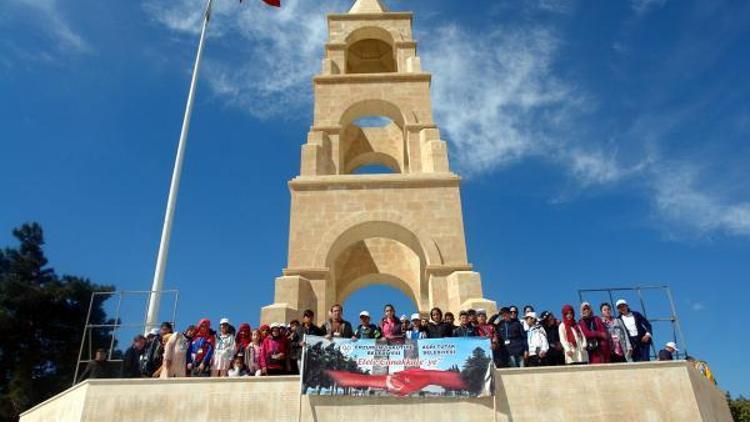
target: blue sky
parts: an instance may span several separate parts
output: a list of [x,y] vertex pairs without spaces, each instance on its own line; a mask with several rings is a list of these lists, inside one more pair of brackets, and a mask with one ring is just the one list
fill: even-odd
[[[736,393],[750,394],[744,353],[750,346],[741,313],[750,294],[750,186],[747,182],[750,165],[750,53],[750,3],[722,1],[628,0],[605,2],[552,0],[506,1],[392,1],[387,2],[393,10],[413,10],[423,67],[434,74],[433,95],[436,119],[449,146],[453,168],[464,177],[463,205],[470,260],[482,275],[486,295],[502,304],[532,304],[558,312],[562,303],[577,302],[577,288],[655,284],[671,286],[691,353],[712,363],[722,387]],[[9,0],[0,4],[0,116],[0,166],[4,203],[0,204],[0,245],[10,245],[12,227],[34,219],[46,229],[48,255],[57,272],[79,274],[126,290],[149,289],[203,2],[194,0],[93,1]],[[196,102],[175,223],[166,285],[181,291],[178,319],[180,327],[205,316],[257,323],[260,307],[273,301],[273,281],[286,263],[289,197],[286,182],[299,172],[299,150],[311,122],[311,77],[318,71],[325,35],[324,12],[346,10],[351,2],[342,0],[314,2],[288,0],[280,11],[256,3],[217,0]],[[344,304],[350,317],[363,307],[378,314],[382,303],[393,302],[401,313],[411,313],[413,305],[399,292],[383,286],[358,291]],[[135,316],[140,304],[133,303],[125,310]]]

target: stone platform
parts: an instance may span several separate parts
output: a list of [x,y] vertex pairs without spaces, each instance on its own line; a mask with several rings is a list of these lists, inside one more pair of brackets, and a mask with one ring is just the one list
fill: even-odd
[[496,397],[475,399],[455,398],[327,397],[303,396],[300,408],[299,377],[204,378],[111,380],[88,380],[23,413],[20,422],[77,421],[276,421],[422,421],[438,422],[479,421],[598,421],[602,420],[659,421],[732,421],[723,392],[708,381],[685,361],[630,364],[514,369],[496,370]]

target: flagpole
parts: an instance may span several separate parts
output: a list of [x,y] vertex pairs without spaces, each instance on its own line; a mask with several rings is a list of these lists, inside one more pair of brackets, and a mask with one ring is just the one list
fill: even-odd
[[166,210],[158,253],[152,286],[149,299],[146,321],[145,332],[157,326],[158,322],[160,303],[160,293],[163,289],[163,285],[175,208],[179,186],[187,139],[194,100],[196,87],[207,29],[211,15],[212,0],[207,0],[203,20],[193,71],[177,151],[169,192]]

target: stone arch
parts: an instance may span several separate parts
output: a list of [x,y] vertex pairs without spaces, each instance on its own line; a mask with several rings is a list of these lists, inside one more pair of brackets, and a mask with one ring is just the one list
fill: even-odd
[[[438,265],[442,263],[436,244],[429,238],[406,222],[395,213],[381,212],[360,212],[333,226],[323,237],[316,252],[315,265],[329,270],[330,281],[336,298],[341,298],[341,290],[347,296],[352,292],[370,283],[373,276],[384,277],[381,280],[403,291],[414,300],[417,307],[427,307],[429,302],[429,277],[426,270],[429,265]],[[379,239],[401,245],[404,249],[399,253],[391,253],[390,259],[380,259],[373,257],[371,261],[358,257],[350,261],[340,259],[364,242],[375,241]],[[404,269],[397,264],[407,262],[412,269]],[[341,269],[350,269],[358,266],[362,268],[344,273]],[[384,262],[388,262],[393,265],[379,266]]]
[[391,73],[397,71],[397,65],[394,39],[390,32],[380,27],[368,26],[356,29],[349,34],[346,39],[345,68],[345,72],[349,74],[358,73]]
[[401,167],[398,161],[390,155],[379,152],[367,152],[358,155],[351,159],[346,161],[344,169],[344,172],[348,174],[353,173],[358,168],[371,165],[380,165],[386,167],[396,173],[401,173]]
[[[340,142],[339,157],[342,173],[349,174],[357,167],[367,164],[379,164],[390,168],[396,173],[405,173],[407,169],[405,133],[405,117],[398,106],[390,102],[377,99],[358,101],[350,106],[342,114],[340,118],[340,124],[342,128]],[[391,123],[378,127],[360,127],[354,122],[363,117],[383,117],[388,119]]]
[[405,125],[412,122],[407,121],[408,115],[402,112],[399,106],[391,102],[380,99],[369,99],[356,102],[348,106],[344,112],[340,115],[339,123],[343,129],[348,126],[361,117],[372,116],[382,116],[391,119],[398,127],[403,129]]
[[407,282],[396,276],[389,274],[378,274],[377,278],[380,280],[376,283],[373,283],[368,280],[374,275],[364,275],[351,281],[347,286],[342,289],[338,290],[335,302],[344,304],[350,295],[360,289],[373,284],[383,284],[397,289],[404,293],[408,298],[412,300],[415,306],[419,306],[419,302],[413,290]]
[[[388,224],[399,231],[409,233],[415,238],[409,243],[417,249],[422,251],[427,265],[442,265],[443,261],[441,253],[436,242],[428,235],[397,212],[378,210],[354,212],[346,218],[340,220],[332,225],[321,238],[315,253],[312,265],[317,268],[328,268],[328,254],[334,249],[334,244],[352,228],[360,226],[364,226],[368,223],[383,223]],[[379,233],[375,229],[373,233]],[[391,232],[388,230],[383,233]]]

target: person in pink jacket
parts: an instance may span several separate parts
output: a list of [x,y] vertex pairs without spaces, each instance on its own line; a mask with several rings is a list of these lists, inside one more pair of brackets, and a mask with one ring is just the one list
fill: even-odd
[[611,350],[609,332],[607,328],[600,318],[594,315],[591,306],[588,302],[583,302],[580,308],[582,316],[578,324],[586,340],[589,357],[589,363],[595,364],[602,363],[609,363],[611,360]]

